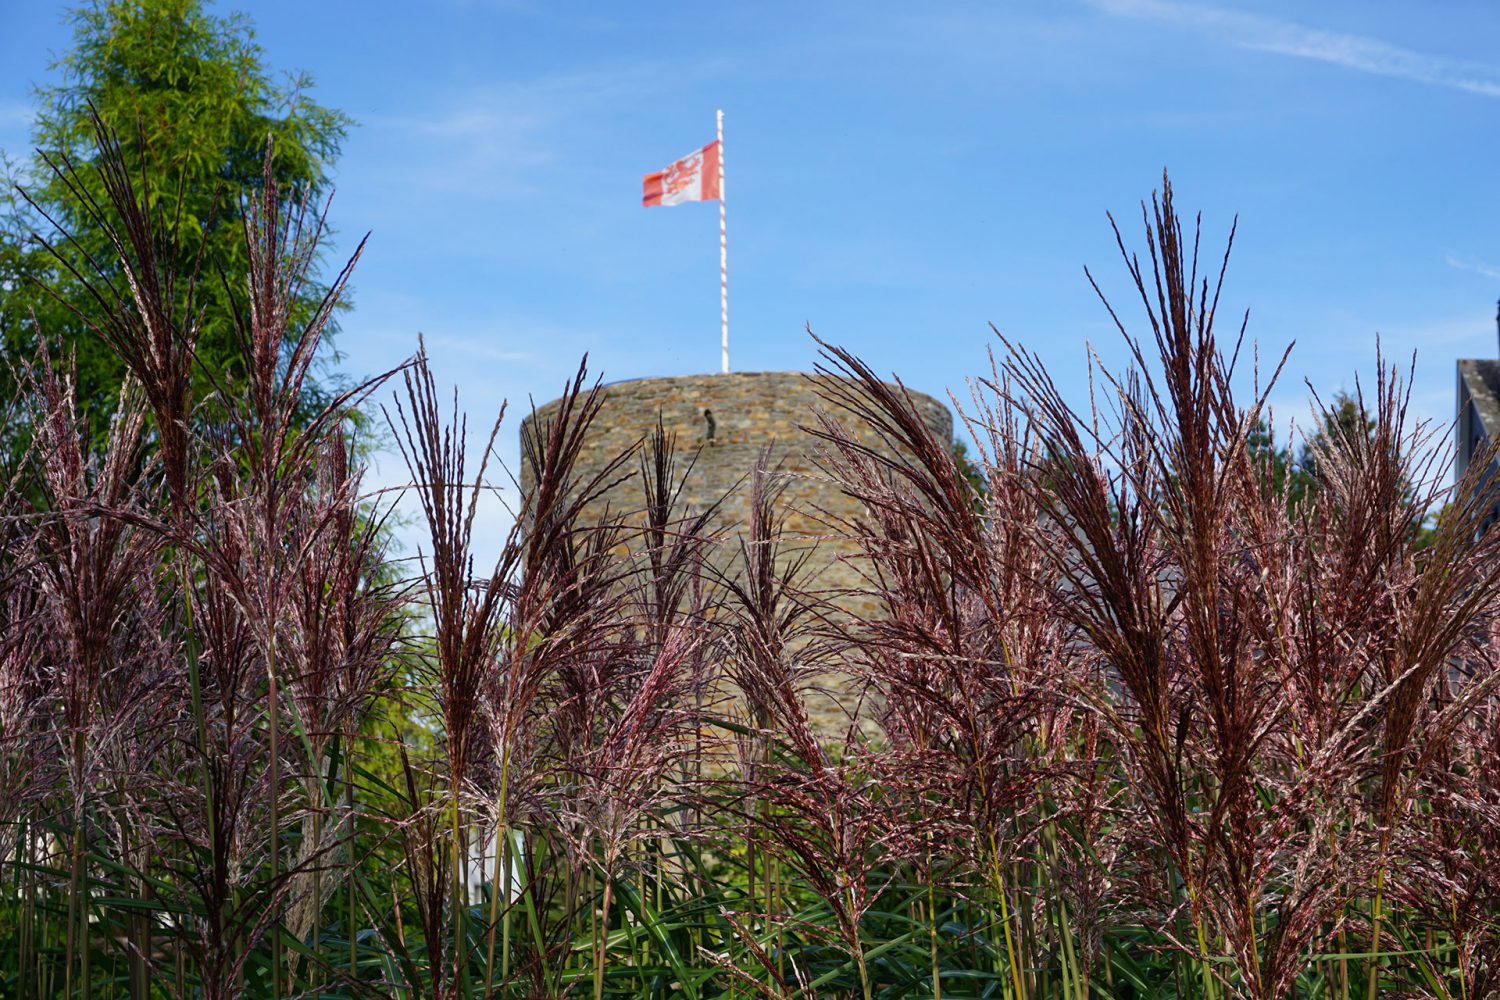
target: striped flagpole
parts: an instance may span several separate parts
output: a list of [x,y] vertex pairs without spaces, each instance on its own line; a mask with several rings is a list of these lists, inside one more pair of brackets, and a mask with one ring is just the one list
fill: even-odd
[[729,353],[727,271],[727,238],[724,175],[724,115],[721,108],[717,112],[719,231],[721,294],[721,334],[722,372],[727,374],[730,370]]

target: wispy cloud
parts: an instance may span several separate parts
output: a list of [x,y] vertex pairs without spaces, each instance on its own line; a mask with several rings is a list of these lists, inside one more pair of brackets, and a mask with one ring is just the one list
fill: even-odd
[[536,352],[531,350],[514,350],[501,347],[494,341],[475,338],[436,336],[429,339],[430,348],[472,360],[507,363],[528,363],[537,360]]
[[34,109],[28,104],[17,101],[10,101],[0,100],[0,128],[8,129],[29,126],[34,114]]
[[556,170],[576,160],[579,122],[606,120],[636,107],[682,83],[722,72],[723,59],[668,64],[640,61],[526,80],[492,81],[460,87],[436,95],[427,106],[403,115],[369,117],[363,122],[390,150],[394,166],[410,182],[425,188],[474,196],[525,197],[537,194]]
[[365,124],[385,137],[396,163],[411,182],[421,187],[449,191],[464,191],[516,196],[534,193],[533,176],[557,158],[557,147],[550,134],[556,118],[551,106],[519,96],[505,88],[490,88],[418,117],[371,117]]
[[0,100],[0,152],[14,160],[29,151],[28,133],[33,119],[33,109],[30,105],[17,101]]
[[1472,272],[1491,279],[1500,279],[1500,266],[1494,265],[1470,256],[1464,256],[1450,252],[1445,255],[1446,264],[1455,269]]
[[1323,30],[1291,21],[1219,7],[1166,0],[1093,0],[1094,6],[1114,16],[1161,21],[1217,34],[1238,47],[1317,61],[1357,71],[1442,87],[1490,98],[1500,98],[1500,66],[1402,48],[1368,36]]

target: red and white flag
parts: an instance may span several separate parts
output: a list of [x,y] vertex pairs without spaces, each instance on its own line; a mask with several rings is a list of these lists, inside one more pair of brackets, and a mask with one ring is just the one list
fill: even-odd
[[711,201],[720,199],[720,143],[716,140],[669,165],[661,171],[645,175],[643,187],[643,205],[647,207],[675,205],[691,201]]

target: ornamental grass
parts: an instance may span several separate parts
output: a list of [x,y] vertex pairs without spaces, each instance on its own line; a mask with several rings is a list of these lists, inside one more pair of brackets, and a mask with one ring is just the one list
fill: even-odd
[[[1409,376],[1383,362],[1355,399],[1367,429],[1322,408],[1328,432],[1309,439],[1313,487],[1292,492],[1263,439],[1284,358],[1258,369],[1243,324],[1221,335],[1225,253],[1208,261],[1174,207],[1169,183],[1143,207],[1143,253],[1115,232],[1138,305],[1110,311],[1127,350],[1123,371],[1090,361],[1090,395],[1067,399],[1038,357],[1003,337],[957,407],[976,452],[977,482],[903,389],[844,349],[823,344],[819,411],[808,416],[821,474],[856,501],[857,517],[807,512],[854,546],[859,606],[820,583],[818,541],[787,529],[786,474],[767,454],[744,472],[749,520],[728,524],[716,500],[691,504],[695,456],[664,427],[603,462],[586,461],[604,392],[581,365],[550,420],[525,424],[526,491],[495,562],[480,564],[474,541],[505,413],[472,438],[457,396],[439,392],[426,353],[328,400],[310,397],[307,378],[354,261],[309,316],[292,307],[315,277],[325,212],[266,178],[243,219],[250,278],[233,293],[243,381],[204,393],[193,369],[201,282],[225,279],[178,249],[183,226],[135,195],[139,169],[100,126],[102,184],[55,165],[87,204],[119,260],[87,260],[65,233],[49,240],[73,278],[68,291],[108,306],[96,332],[129,372],[106,440],[88,439],[67,358],[54,348],[20,364],[23,390],[0,414],[15,449],[0,492],[0,993],[25,1000],[52,998],[934,997],[1484,998],[1500,990],[1500,535],[1483,531],[1493,503],[1487,452],[1450,488],[1437,432],[1410,415]],[[406,466],[419,539],[412,560],[391,555],[387,494],[368,487],[362,443],[378,413]],[[613,487],[638,478],[644,510],[610,505]],[[842,724],[814,724],[829,698],[844,710]]]

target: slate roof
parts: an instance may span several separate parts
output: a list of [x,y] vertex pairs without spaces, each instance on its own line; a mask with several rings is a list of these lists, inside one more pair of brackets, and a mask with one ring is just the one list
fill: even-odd
[[1462,476],[1477,445],[1483,438],[1500,436],[1500,360],[1482,359],[1462,359],[1457,362],[1457,421],[1456,476]]
[[1487,429],[1493,429],[1500,425],[1500,360],[1478,359],[1463,359],[1458,361],[1459,373],[1479,415]]

